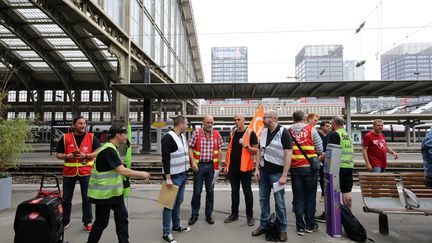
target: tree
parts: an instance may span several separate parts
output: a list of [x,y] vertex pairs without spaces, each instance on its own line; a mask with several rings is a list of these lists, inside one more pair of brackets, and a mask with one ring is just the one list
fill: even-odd
[[9,89],[8,83],[12,74],[10,71],[0,70],[0,178],[7,177],[7,170],[13,168],[17,168],[21,158],[20,154],[30,151],[31,146],[25,143],[31,139],[32,135],[29,131],[29,121],[25,119],[16,118],[8,120],[4,119],[7,110],[10,106],[6,103]]

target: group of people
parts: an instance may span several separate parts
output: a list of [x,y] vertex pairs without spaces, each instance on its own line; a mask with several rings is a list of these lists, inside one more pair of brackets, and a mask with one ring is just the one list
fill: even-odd
[[[234,115],[233,120],[235,126],[230,135],[225,161],[225,171],[231,186],[231,212],[224,222],[230,223],[239,219],[240,184],[244,193],[247,225],[254,226],[255,222],[253,211],[252,176],[256,178],[259,188],[259,199],[261,212],[258,227],[252,232],[252,236],[259,236],[265,233],[269,224],[270,206],[270,195],[274,194],[276,215],[279,223],[279,240],[283,242],[287,240],[287,222],[285,198],[285,190],[276,190],[276,187],[284,187],[290,173],[293,195],[293,210],[295,214],[297,234],[301,236],[319,230],[316,221],[325,220],[325,214],[315,217],[317,184],[318,178],[323,192],[323,171],[312,166],[313,161],[319,160],[324,163],[326,144],[336,144],[342,147],[340,182],[343,203],[351,208],[351,190],[353,185],[354,149],[352,139],[344,128],[344,119],[340,116],[336,116],[330,121],[321,121],[319,132],[314,128],[320,117],[316,114],[305,115],[304,111],[294,111],[293,116],[294,123],[289,129],[279,124],[277,111],[269,110],[264,113],[265,128],[260,137],[251,129],[246,126],[245,116],[241,114]],[[112,125],[109,131],[108,141],[102,146],[92,134],[85,131],[86,121],[84,117],[78,116],[71,122],[75,131],[64,135],[57,148],[57,158],[64,160],[63,182],[64,208],[63,223],[66,229],[70,222],[71,202],[76,181],[80,181],[83,213],[82,221],[85,231],[89,232],[88,243],[98,242],[109,221],[110,211],[113,209],[117,235],[119,242],[129,242],[128,227],[128,216],[123,197],[126,177],[150,178],[150,174],[143,171],[136,171],[126,168],[120,158],[118,147],[127,142],[127,129],[120,125]],[[171,232],[188,232],[191,228],[180,223],[180,207],[184,199],[184,194],[189,168],[194,172],[193,193],[191,201],[191,213],[188,223],[189,227],[198,221],[202,190],[204,183],[206,188],[205,205],[205,219],[208,224],[214,224],[213,212],[214,198],[214,179],[222,168],[222,149],[225,145],[222,137],[217,130],[213,129],[214,120],[211,115],[204,116],[201,128],[194,131],[187,142],[185,134],[189,124],[186,117],[179,115],[173,118],[174,126],[161,140],[163,173],[167,187],[178,186],[178,193],[172,209],[164,208],[162,214],[162,242],[176,242]],[[386,153],[392,154],[397,158],[398,154],[388,147],[382,134],[383,120],[375,120],[373,130],[366,135],[363,141],[363,154],[368,170],[382,173],[386,167]],[[92,213],[90,203],[96,204],[95,220],[92,225]]]

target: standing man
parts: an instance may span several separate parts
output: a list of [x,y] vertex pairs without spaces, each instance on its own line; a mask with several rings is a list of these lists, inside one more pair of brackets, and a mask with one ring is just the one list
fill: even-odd
[[255,222],[253,215],[253,196],[251,186],[252,173],[254,166],[254,156],[258,150],[258,139],[256,133],[252,130],[245,126],[245,118],[243,114],[236,114],[234,117],[235,129],[231,132],[229,145],[226,156],[226,169],[231,186],[231,214],[223,222],[228,223],[238,220],[239,209],[240,183],[241,183],[245,199],[246,209],[247,223],[249,226],[253,226]]
[[340,165],[339,181],[340,189],[342,193],[342,200],[344,205],[351,209],[352,204],[351,193],[353,185],[353,179],[354,157],[354,149],[353,142],[351,137],[344,128],[344,119],[340,116],[335,116],[332,120],[332,126],[333,132],[329,133],[328,142],[329,144],[333,144],[340,145],[342,148],[341,164]]
[[[325,120],[320,123],[320,129],[318,132],[323,144],[323,152],[325,153],[327,145],[328,139],[328,135],[331,129],[331,125],[330,121],[326,120]],[[324,154],[320,157],[321,163],[322,161],[321,166],[319,172],[319,180],[321,191],[321,195],[320,202],[324,202],[324,179],[323,164],[325,159],[325,155]],[[325,222],[326,220],[325,212],[324,212],[320,215],[315,217],[315,220],[319,222]]]
[[[184,198],[185,187],[187,179],[187,173],[190,167],[188,152],[188,146],[187,141],[183,133],[185,132],[188,127],[188,121],[184,116],[180,115],[173,118],[174,128],[165,135],[164,136],[161,141],[162,149],[162,161],[165,180],[168,187],[170,188],[174,185],[179,187],[176,199],[172,209],[164,208],[163,211],[163,230],[162,241],[167,243],[176,242],[171,233],[171,219],[172,221],[172,231],[179,232],[189,232],[191,228],[181,225],[180,218],[180,206]],[[197,169],[195,164],[192,165],[195,171]]]
[[426,136],[422,143],[421,147],[421,151],[423,159],[424,167],[425,181],[425,185],[428,187],[432,187],[432,128],[426,135]]
[[[257,159],[256,163],[255,176],[258,181],[261,212],[260,220],[260,224],[258,228],[252,232],[252,236],[258,236],[265,233],[268,225],[268,221],[270,213],[270,194],[274,183],[278,183],[280,187],[286,184],[287,176],[291,163],[292,147],[291,143],[292,141],[287,129],[286,129],[278,123],[278,115],[276,111],[271,110],[264,113],[264,123],[266,127],[261,135],[260,140],[259,149],[257,152]],[[279,228],[280,232],[279,236],[279,240],[283,242],[287,241],[287,224],[285,200],[285,192],[284,189],[273,193],[275,200],[276,215],[280,223]]]
[[399,156],[394,150],[387,146],[384,135],[382,134],[383,126],[383,122],[380,118],[373,121],[373,130],[369,132],[364,136],[363,141],[363,145],[362,152],[368,171],[377,172],[384,172],[387,165],[387,158],[386,153],[392,154],[396,160]]
[[193,194],[191,204],[192,210],[192,214],[187,224],[192,225],[198,220],[203,183],[205,182],[206,192],[206,198],[205,211],[206,221],[210,224],[214,224],[214,220],[212,216],[214,200],[214,192],[212,183],[215,171],[221,171],[221,158],[222,154],[221,149],[224,145],[223,140],[219,132],[213,129],[214,120],[211,115],[206,115],[203,120],[203,127],[193,132],[189,145],[189,153],[190,161],[198,165],[198,169],[194,176]]
[[94,164],[94,158],[100,145],[93,133],[86,132],[86,119],[82,116],[76,116],[72,121],[73,133],[66,133],[61,139],[57,145],[57,151],[56,155],[57,159],[64,160],[63,173],[63,208],[64,212],[63,217],[63,223],[65,229],[69,227],[72,204],[72,200],[75,186],[77,181],[79,182],[81,190],[82,204],[82,224],[83,222],[85,232],[90,232],[92,227],[92,210],[91,205],[88,200],[87,193],[90,175]]
[[126,143],[127,139],[127,129],[119,124],[110,126],[108,140],[101,148],[95,159],[95,165],[92,170],[89,185],[88,195],[91,203],[96,204],[95,221],[88,238],[88,243],[98,243],[104,230],[108,226],[110,215],[110,211],[113,210],[117,236],[119,243],[129,243],[128,222],[128,214],[123,197],[123,176],[130,177],[137,177],[147,179],[151,176],[149,173],[142,171],[137,171],[126,168],[120,158],[118,150],[119,146]]
[[[308,158],[317,157],[322,154],[322,141],[317,131],[309,125],[305,123],[305,113],[301,110],[293,112],[293,119],[294,123],[289,130],[292,136],[296,141],[300,148],[293,141],[293,153],[291,163],[291,175],[293,195],[293,199],[295,211],[297,234],[304,237],[305,232],[310,233],[314,232],[318,230],[318,226],[314,219],[316,208],[316,196],[318,171],[312,169],[311,164]],[[301,148],[308,157],[307,159],[300,150]]]

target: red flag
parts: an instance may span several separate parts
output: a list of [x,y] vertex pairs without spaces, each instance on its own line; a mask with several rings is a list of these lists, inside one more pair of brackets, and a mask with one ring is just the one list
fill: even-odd
[[256,134],[258,138],[259,139],[265,127],[264,126],[264,113],[263,106],[260,104],[256,113],[249,125],[249,129],[252,129]]

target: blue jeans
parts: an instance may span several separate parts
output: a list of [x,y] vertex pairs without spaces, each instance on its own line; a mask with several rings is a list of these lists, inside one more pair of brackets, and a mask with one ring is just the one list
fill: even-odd
[[179,187],[179,188],[175,203],[172,210],[167,208],[163,208],[163,235],[167,235],[171,233],[170,224],[172,219],[173,224],[173,228],[177,228],[180,227],[180,206],[183,201],[184,197],[185,187],[187,179],[187,174],[185,173],[175,175],[171,175],[171,179],[174,185],[180,186]]
[[[265,229],[267,228],[270,211],[270,195],[273,185],[273,183],[278,181],[281,177],[281,173],[266,173],[260,168],[259,190],[260,204],[261,211],[260,222],[260,228]],[[280,231],[285,232],[287,231],[287,222],[285,202],[285,190],[281,190],[273,194],[275,201],[275,207],[276,215],[280,223]]]
[[291,175],[293,195],[293,202],[295,210],[296,222],[296,226],[297,230],[303,229],[312,229],[316,223],[314,219],[316,208],[316,201],[317,179],[317,171],[313,171],[308,165],[307,167],[291,168]]
[[195,173],[194,177],[193,194],[191,203],[192,209],[192,216],[198,216],[199,214],[200,205],[202,189],[204,182],[205,182],[206,191],[206,195],[205,214],[207,217],[212,215],[214,200],[214,188],[212,184],[214,174],[213,163],[198,163],[198,171]]
[[379,167],[372,167],[372,172],[381,173],[385,172],[385,168]]
[[90,176],[80,176],[68,177],[64,176],[63,179],[63,200],[64,198],[63,207],[64,212],[63,217],[63,224],[65,225],[69,224],[72,206],[72,200],[76,183],[76,181],[79,181],[81,190],[82,204],[82,221],[84,225],[92,223],[92,209],[87,196],[88,187]]

